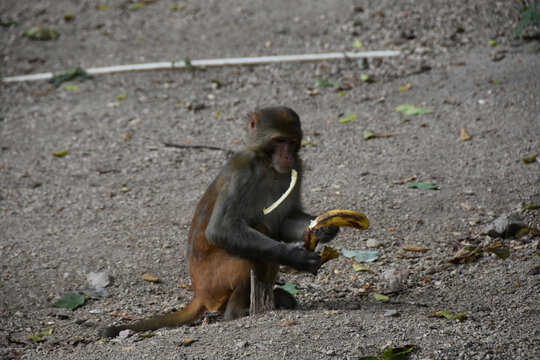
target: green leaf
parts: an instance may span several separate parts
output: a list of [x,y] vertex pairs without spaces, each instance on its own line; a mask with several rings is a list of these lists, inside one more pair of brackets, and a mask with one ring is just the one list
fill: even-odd
[[339,118],[339,123],[343,124],[345,123],[356,122],[357,120],[357,114],[355,113],[353,113],[351,114],[340,119]]
[[438,317],[443,317],[447,319],[452,321],[455,320],[465,320],[467,317],[466,313],[453,313],[449,310],[444,310],[446,311],[439,311],[433,314],[433,316]]
[[430,183],[424,182],[413,182],[409,184],[409,188],[426,189],[434,190],[438,190],[438,187],[436,183],[434,182]]
[[365,47],[364,46],[364,45],[362,41],[360,40],[355,40],[353,43],[353,48],[357,49]]
[[31,39],[34,40],[46,41],[56,39],[59,35],[57,31],[56,30],[43,27],[39,26],[34,26],[30,28],[24,33],[24,36],[26,36]]
[[141,339],[145,339],[153,337],[157,335],[156,333],[150,333],[146,334],[139,334],[139,338]]
[[406,346],[392,348],[385,350],[381,356],[383,360],[404,360],[409,359],[411,351],[412,352],[414,348],[414,346],[412,345],[404,345]]
[[348,95],[347,94],[347,92],[345,91],[341,91],[336,94],[340,97]]
[[77,293],[67,293],[63,295],[62,299],[52,304],[52,305],[56,307],[65,308],[70,310],[74,310],[79,307],[83,305],[85,301],[85,299],[84,295]]
[[434,112],[433,111],[425,108],[419,107],[414,106],[416,105],[408,104],[403,104],[396,107],[396,111],[400,112],[406,115],[430,114]]
[[80,67],[79,67],[55,74],[49,81],[54,84],[55,87],[59,87],[63,83],[67,81],[78,80],[82,81],[88,79],[92,78],[87,72]]
[[131,3],[126,5],[126,7],[130,10],[136,11],[137,10],[143,9],[146,5],[146,3],[144,2],[139,2],[137,3]]
[[325,79],[317,79],[315,83],[315,86],[320,87],[337,87],[340,85],[337,82]]
[[80,85],[78,84],[67,84],[64,86],[64,90],[67,91],[76,91],[80,90]]
[[117,96],[117,100],[120,101],[125,100],[127,97],[127,93],[123,93]]
[[366,140],[370,139],[374,137],[374,133],[373,132],[369,130],[365,130],[363,133],[364,139]]
[[535,153],[531,155],[522,159],[523,163],[527,164],[535,162],[537,157],[538,157],[538,153]]
[[49,328],[40,332],[29,336],[29,339],[36,342],[41,342],[45,340],[45,336],[43,335],[48,335],[52,334],[53,330],[53,328]]
[[53,156],[58,157],[63,157],[69,154],[69,149],[64,149],[57,151],[53,153]]
[[359,264],[353,264],[353,269],[358,272],[368,271],[370,269]]
[[364,82],[373,82],[372,78],[367,74],[362,73],[361,75],[360,73],[360,79]]
[[531,203],[523,206],[523,209],[526,210],[535,210],[540,209],[540,203]]
[[379,301],[383,301],[384,302],[389,301],[390,298],[388,296],[378,293],[374,293],[374,296],[375,300]]
[[301,293],[301,291],[297,289],[296,285],[292,283],[288,282],[287,282],[283,285],[279,287],[293,295],[300,293]]
[[348,250],[347,248],[343,247],[342,248],[342,253],[345,257],[349,258],[353,258],[355,261],[360,262],[372,262],[378,259],[379,255],[379,252],[375,250]]
[[498,44],[496,40],[490,39],[487,43],[488,46],[493,47],[494,47]]
[[504,259],[508,258],[510,256],[509,249],[500,246],[494,245],[493,245],[486,247],[484,250],[487,252],[493,253],[494,254],[499,257],[499,258]]

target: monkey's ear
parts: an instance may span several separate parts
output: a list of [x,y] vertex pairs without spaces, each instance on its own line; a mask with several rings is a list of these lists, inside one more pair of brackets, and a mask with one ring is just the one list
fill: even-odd
[[254,112],[251,112],[247,114],[248,120],[248,132],[252,135],[256,133],[258,126],[259,119],[258,114]]

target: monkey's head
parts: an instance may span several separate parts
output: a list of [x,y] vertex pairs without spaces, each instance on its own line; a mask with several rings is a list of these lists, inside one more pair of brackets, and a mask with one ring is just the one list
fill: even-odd
[[249,122],[248,126],[249,138],[249,147],[255,150],[259,150],[263,152],[269,157],[271,166],[275,171],[281,174],[289,174],[295,165],[296,155],[300,148],[302,137],[302,131],[299,116],[291,109],[287,107],[270,107],[257,110],[248,114]]

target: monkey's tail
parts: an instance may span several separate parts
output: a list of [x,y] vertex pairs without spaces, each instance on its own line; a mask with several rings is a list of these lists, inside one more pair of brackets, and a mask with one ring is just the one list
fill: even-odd
[[129,329],[138,332],[155,330],[166,327],[176,327],[197,320],[204,312],[206,308],[202,302],[195,297],[185,308],[172,313],[125,325],[105,327],[101,331],[101,337],[106,338],[112,338],[117,336],[121,331]]

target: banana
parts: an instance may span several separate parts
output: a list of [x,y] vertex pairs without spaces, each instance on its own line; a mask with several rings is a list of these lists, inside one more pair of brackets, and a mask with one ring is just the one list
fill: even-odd
[[317,246],[318,240],[315,234],[315,230],[319,228],[328,226],[349,227],[364,230],[369,227],[369,221],[365,215],[351,210],[338,209],[334,210],[331,210],[319,216],[311,222],[304,232],[304,248],[313,252]]

